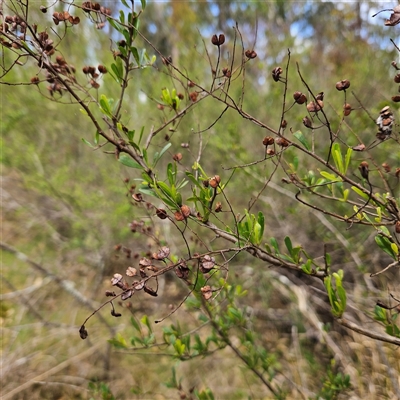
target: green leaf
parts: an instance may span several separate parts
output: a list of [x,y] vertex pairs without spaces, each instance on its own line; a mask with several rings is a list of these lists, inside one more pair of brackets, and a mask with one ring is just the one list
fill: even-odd
[[140,61],[139,54],[137,48],[132,46],[130,49],[135,60],[137,65],[140,65]]
[[258,214],[257,221],[261,228],[259,235],[258,245],[260,243],[261,243],[262,238],[264,233],[265,225],[265,218],[262,212],[260,211]]
[[392,243],[385,237],[381,235],[377,235],[376,237],[375,235],[375,240],[378,246],[386,253],[394,259],[396,260],[397,259],[397,255],[391,245]]
[[284,239],[284,241],[290,255],[293,256],[293,248],[292,243],[290,237],[286,236]]
[[188,172],[186,172],[186,175],[193,184],[198,187],[199,187],[202,191],[203,187],[200,183],[201,182],[198,182],[192,173]]
[[274,238],[270,238],[270,242],[273,247],[278,255],[279,253],[280,255],[279,246],[277,240]]
[[89,146],[89,147],[94,148],[94,147],[90,142],[83,138],[81,138],[82,141]]
[[343,180],[340,177],[335,175],[331,173],[329,173],[325,171],[320,171],[320,174],[325,178],[329,180],[327,181],[336,182],[340,182]]
[[172,143],[167,143],[159,153],[155,153],[158,155],[155,155],[154,160],[153,168],[154,167],[155,167],[157,163],[161,158],[166,151],[171,147]]
[[137,320],[135,319],[137,318],[131,317],[130,320],[132,325],[136,331],[141,332],[141,329],[139,324]]
[[109,102],[107,98],[103,93],[100,97],[99,101],[100,105],[100,108],[103,114],[107,115],[108,117],[112,118],[112,113],[111,108]]
[[342,153],[341,152],[340,145],[337,143],[335,143],[332,147],[332,154],[336,167],[339,171],[340,173],[344,174],[344,170]]
[[118,83],[122,83],[121,82],[123,78],[123,67],[121,58],[117,57],[115,60],[115,61],[116,62],[111,64],[111,69],[114,73]]
[[351,158],[351,157],[353,150],[350,148],[348,148],[346,153],[345,160],[345,164],[344,173],[345,175],[348,169]]
[[138,169],[143,169],[143,167],[126,154],[121,154],[118,159],[119,162],[128,167]]
[[366,200],[368,200],[369,196],[358,188],[353,186],[350,188],[355,192],[361,197]]
[[311,274],[312,270],[311,266],[312,264],[312,263],[311,259],[308,259],[300,268],[307,274]]
[[306,138],[301,131],[297,131],[292,135],[309,151],[310,151],[310,147],[308,143]]
[[167,184],[162,181],[157,181],[157,185],[164,193],[170,197],[172,197],[172,193],[171,189]]

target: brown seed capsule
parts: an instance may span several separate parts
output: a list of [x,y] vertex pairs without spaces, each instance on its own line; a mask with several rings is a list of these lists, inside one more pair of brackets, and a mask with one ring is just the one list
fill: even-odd
[[307,104],[307,110],[310,112],[316,112],[320,111],[323,107],[323,101],[319,99],[318,98],[317,103],[313,101]]
[[178,153],[174,155],[173,158],[174,161],[179,162],[181,161],[183,157],[181,153]]
[[102,65],[98,65],[98,69],[100,73],[105,74],[107,73],[107,69],[106,67]]
[[167,218],[167,213],[165,209],[156,209],[156,213],[157,217],[163,220]]
[[400,233],[400,221],[397,221],[395,225],[395,229],[396,233]]
[[316,95],[316,99],[317,101],[320,100],[322,101],[324,98],[324,92],[321,92]]
[[282,147],[288,147],[289,145],[289,143],[285,138],[281,138],[281,137],[276,140],[276,144]]
[[222,71],[223,75],[227,77],[228,78],[232,77],[231,76],[231,71],[227,68],[226,67],[222,69]]
[[343,112],[345,117],[346,116],[350,115],[350,114],[352,110],[352,108],[350,104],[346,103],[345,103],[343,107]]
[[257,53],[253,50],[246,50],[245,55],[248,59],[253,59],[257,57]]
[[302,92],[296,91],[293,95],[293,97],[296,103],[299,104],[303,104],[307,101],[307,97]]
[[385,163],[383,163],[382,166],[384,168],[385,172],[389,173],[391,170],[391,168],[389,164]]
[[387,139],[390,136],[386,134],[380,131],[376,133],[376,137],[377,139],[383,141]]
[[218,202],[216,203],[215,212],[218,213],[222,212],[222,206],[221,202]]
[[219,42],[219,45],[221,45],[225,43],[225,36],[224,34],[220,34],[218,38]]
[[217,188],[219,186],[220,180],[221,180],[219,175],[215,175],[214,177],[209,180],[209,185],[213,188]]
[[192,102],[196,102],[198,97],[198,93],[196,92],[191,92],[189,95],[190,98]]
[[274,144],[274,138],[269,136],[266,136],[263,140],[263,144],[264,146],[268,146]]
[[336,88],[338,91],[342,91],[348,89],[350,86],[350,81],[346,79],[344,80],[342,80],[336,83]]
[[359,143],[361,144],[352,147],[353,150],[356,151],[364,151],[366,146],[362,143]]
[[283,72],[283,71],[281,67],[275,67],[272,71],[272,76],[275,82],[278,82],[280,80],[280,76]]
[[33,76],[35,77],[32,77],[30,81],[32,82],[30,83],[37,84],[38,84],[40,80],[39,80],[38,76]]
[[396,96],[392,96],[392,98],[391,98],[393,102],[400,102],[400,95],[394,95]]
[[394,78],[394,80],[396,83],[400,83],[400,74],[396,74]]
[[285,120],[283,120],[281,124],[281,128],[284,129],[287,127],[287,121]]
[[176,221],[183,221],[185,218],[181,212],[179,211],[178,211],[174,213],[174,217]]
[[133,195],[132,193],[132,198],[137,202],[142,202],[143,200],[142,194],[140,193],[134,193]]
[[185,218],[189,217],[191,213],[190,207],[186,205],[182,205],[181,208],[180,206],[181,212]]
[[45,6],[41,6],[39,7],[41,12],[43,13],[47,13],[47,8]]
[[364,162],[361,162],[358,168],[359,168],[361,176],[365,179],[368,180],[369,170],[369,166],[367,162],[366,161],[362,161]]
[[195,85],[192,81],[188,81],[188,85],[187,83],[188,87],[190,87],[191,88],[195,86]]
[[305,116],[302,121],[304,126],[310,129],[313,129],[311,120],[310,119],[308,116]]
[[274,149],[270,148],[268,148],[266,152],[267,156],[271,156],[275,155],[275,153]]
[[216,46],[219,46],[219,40],[216,34],[214,34],[211,39],[212,44]]
[[96,89],[98,89],[100,86],[100,84],[93,79],[91,79],[90,82],[91,86]]

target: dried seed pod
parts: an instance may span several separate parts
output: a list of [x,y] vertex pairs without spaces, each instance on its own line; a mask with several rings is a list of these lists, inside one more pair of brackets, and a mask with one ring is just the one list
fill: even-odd
[[223,75],[227,77],[228,78],[232,77],[231,76],[231,70],[226,67],[222,69],[222,71]]
[[205,255],[201,260],[200,268],[201,272],[206,273],[213,269],[215,265],[215,258],[210,256],[211,255]]
[[385,172],[389,173],[391,170],[391,168],[389,164],[385,163],[383,163],[382,166],[385,171]]
[[132,193],[132,198],[137,202],[141,202],[145,201],[143,199],[143,197],[141,193],[134,193],[133,195]]
[[183,157],[181,153],[176,153],[178,154],[173,155],[173,160],[177,162],[180,162],[181,161]]
[[307,104],[307,109],[310,113],[315,112],[316,112],[320,111],[323,107],[323,102],[321,99],[317,99],[317,102],[311,101],[311,102]]
[[222,204],[221,202],[217,202],[215,208],[215,212],[217,213],[222,212]]
[[216,34],[214,34],[211,39],[212,44],[216,46],[219,46],[219,40]]
[[245,52],[245,56],[249,59],[253,59],[257,57],[257,53],[253,50],[246,50]]
[[287,121],[284,119],[281,124],[281,128],[284,129],[286,129],[287,125]]
[[350,115],[350,114],[352,110],[352,108],[350,104],[346,103],[343,106],[343,110],[344,116],[346,116]]
[[336,83],[336,88],[338,91],[342,91],[348,89],[350,86],[350,81],[346,79],[344,80],[342,80]]
[[205,300],[209,300],[212,296],[212,290],[210,286],[208,284],[200,289]]
[[189,95],[190,98],[192,102],[196,102],[198,97],[198,93],[196,92],[191,92]]
[[369,172],[369,166],[367,162],[366,161],[362,161],[364,162],[361,162],[358,168],[359,168],[361,176],[365,179],[368,180]]
[[274,149],[270,148],[268,148],[266,152],[266,153],[268,156],[272,156],[276,154],[275,153]]
[[168,66],[168,65],[172,64],[172,56],[167,56],[169,57],[162,57],[162,60],[163,64]]
[[295,93],[294,91],[293,97],[296,103],[299,104],[303,104],[307,101],[307,97],[302,92],[296,91]]
[[400,74],[398,74],[400,73],[396,74],[394,78],[394,82],[399,83],[400,83]]
[[283,69],[280,67],[275,67],[272,71],[272,76],[275,82],[278,82],[280,80],[280,76],[283,72]]
[[167,213],[165,209],[156,209],[156,213],[157,217],[163,220],[167,218],[168,217]]
[[400,95],[394,95],[396,96],[392,96],[392,98],[391,98],[393,102],[400,102]]
[[186,205],[182,205],[181,208],[180,206],[181,212],[184,217],[184,218],[188,218],[190,216],[191,212],[190,207]]
[[400,221],[397,221],[395,225],[395,229],[396,233],[400,234]]
[[364,151],[366,146],[362,143],[358,145],[357,145],[351,148],[355,151],[360,151],[358,152]]
[[107,73],[107,68],[103,65],[98,65],[98,69],[100,73],[105,74]]
[[30,81],[32,82],[30,83],[37,84],[40,82],[40,81],[38,77],[39,76],[36,76],[32,77]]
[[185,220],[185,218],[183,214],[179,211],[178,211],[174,213],[174,217],[176,221],[181,221]]
[[221,45],[225,43],[225,36],[224,34],[220,34],[218,38],[219,42],[219,45]]
[[287,147],[289,146],[289,142],[284,138],[281,137],[276,140],[276,144],[282,147],[282,148]]
[[305,116],[302,121],[304,126],[310,129],[313,129],[311,120],[310,119],[308,116]]
[[274,138],[269,136],[266,136],[263,140],[263,144],[264,146],[268,146],[274,144]]
[[220,180],[221,180],[219,175],[215,175],[214,177],[209,180],[209,185],[213,188],[217,188],[219,186]]
[[324,92],[320,92],[316,95],[316,99],[317,101],[319,100],[323,101],[324,97]]

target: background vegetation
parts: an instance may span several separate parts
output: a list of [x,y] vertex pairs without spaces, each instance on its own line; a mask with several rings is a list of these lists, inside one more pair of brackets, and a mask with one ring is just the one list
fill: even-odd
[[[309,271],[279,267],[243,251],[228,253],[221,269],[210,275],[195,273],[196,262],[189,265],[196,278],[193,288],[171,270],[158,278],[158,298],[138,290],[129,301],[114,300],[116,319],[106,306],[84,325],[90,334],[84,342],[78,335],[79,326],[105,301],[104,291],[113,289],[110,279],[167,245],[172,254],[167,263],[176,263],[190,254],[222,249],[227,245],[212,228],[175,222],[171,206],[170,219],[157,219],[154,208],[166,208],[161,199],[144,195],[145,203],[132,200],[143,180],[139,171],[116,161],[115,145],[103,142],[90,120],[65,93],[49,90],[43,70],[27,57],[12,65],[20,48],[7,47],[6,16],[23,13],[24,2],[12,1],[3,5],[1,153],[2,159],[2,287],[0,310],[2,337],[2,399],[152,399],[183,398],[218,399],[321,398],[400,399],[397,312],[397,300],[398,266],[374,277],[397,258],[386,247],[377,225],[347,224],[326,213],[351,216],[354,204],[304,193],[304,198],[326,214],[296,201],[297,187],[290,179],[294,174],[312,187],[324,166],[290,145],[278,162],[265,158],[265,128],[249,120],[198,88],[211,88],[218,59],[217,84],[223,82],[222,67],[237,71],[245,65],[244,74],[230,82],[229,95],[236,100],[245,92],[241,108],[281,134],[284,83],[274,81],[270,72],[280,65],[289,85],[286,104],[287,138],[301,130],[312,149],[326,161],[332,142],[326,127],[310,131],[304,126],[305,104],[291,107],[293,91],[305,92],[309,101],[319,92],[324,92],[324,110],[344,154],[361,143],[367,145],[367,152],[353,152],[346,176],[376,194],[389,192],[399,205],[399,136],[396,121],[389,139],[378,140],[376,120],[382,107],[389,106],[398,121],[396,69],[390,64],[398,59],[397,27],[383,25],[390,12],[371,18],[379,10],[396,6],[380,2],[187,2],[148,2],[141,17],[135,47],[148,51],[148,64],[133,71],[120,112],[120,122],[136,132],[135,141],[143,128],[143,142],[160,127],[164,128],[152,138],[149,156],[166,149],[155,170],[165,177],[168,163],[177,167],[180,181],[198,160],[209,178],[218,175],[225,186],[221,213],[212,212],[213,222],[227,228],[236,214],[240,220],[248,208],[256,217],[261,211],[265,219],[264,237],[257,245],[279,255],[289,250],[286,237],[290,237],[294,247],[301,246],[316,264],[325,265],[329,253],[332,282],[344,271],[343,285],[347,297],[346,320],[381,336],[378,340],[340,323],[342,313],[329,302],[326,286]],[[79,2],[34,3],[29,8],[29,20],[53,37],[64,37],[55,52],[76,68],[76,80],[89,93],[85,98],[100,122],[103,118],[97,106],[102,94],[118,100],[121,88],[111,76],[122,34],[108,21],[101,30],[91,21],[100,15],[83,11]],[[183,94],[181,108],[189,107],[184,116],[167,125],[177,112],[161,97],[164,88]],[[67,10],[81,19],[77,25],[54,24],[53,13]],[[101,87],[95,88],[83,67],[104,65],[109,72],[95,79]],[[397,222],[382,208],[392,244],[398,244]],[[102,3],[117,21],[122,9],[128,15],[123,2]],[[342,79],[350,79],[351,87],[345,94],[334,87]],[[211,36],[225,34],[225,44],[213,46]],[[367,177],[357,168],[365,159],[370,163]],[[242,50],[256,50],[256,59],[242,58]],[[343,103],[351,103],[351,114],[343,120]],[[191,182],[182,190],[184,201],[191,196]],[[209,302],[204,290],[208,283],[215,289]],[[258,241],[250,236],[238,246]],[[133,5],[137,13],[145,6],[144,2]],[[192,89],[184,75],[200,86]],[[31,84],[34,76],[40,76],[41,84]],[[394,338],[390,344],[383,341],[382,336]],[[188,97],[197,90],[198,100]],[[290,50],[290,68],[285,72]]]

